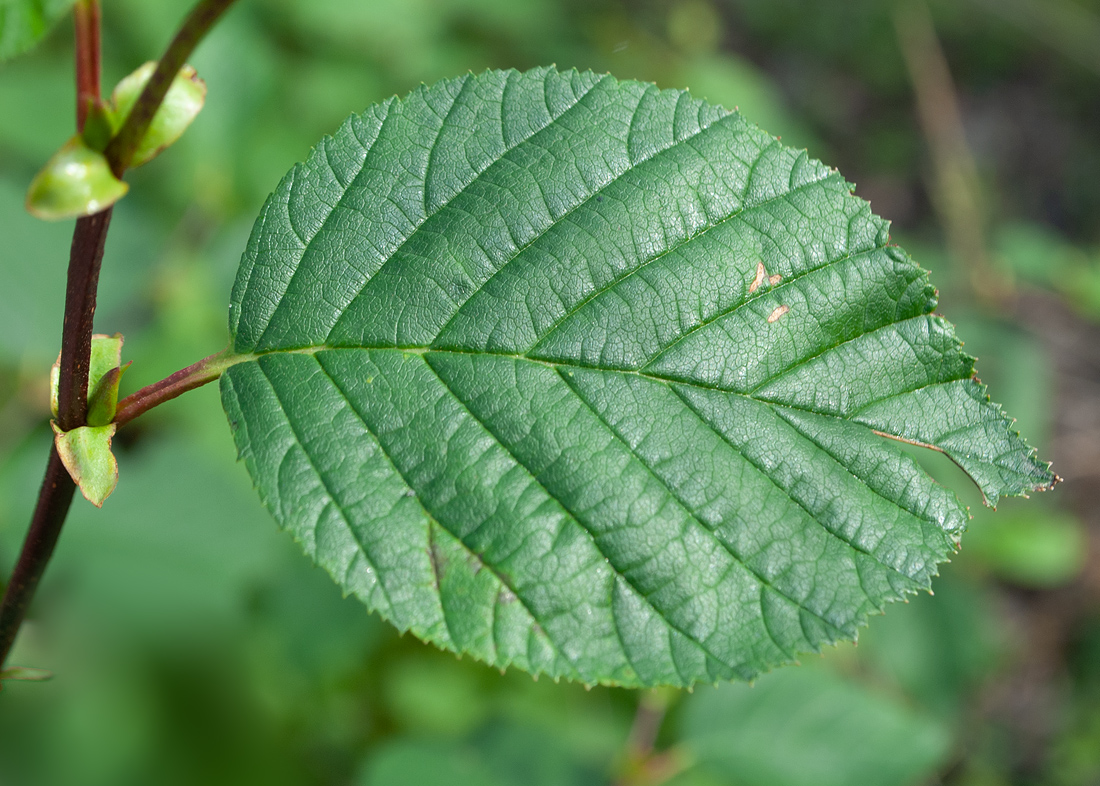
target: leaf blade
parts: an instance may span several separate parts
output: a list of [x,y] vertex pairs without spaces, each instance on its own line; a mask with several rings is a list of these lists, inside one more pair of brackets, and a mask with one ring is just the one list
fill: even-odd
[[[991,498],[1050,484],[1054,479],[982,395],[949,324],[931,314],[936,297],[924,271],[890,243],[887,229],[835,171],[785,148],[735,114],[651,85],[541,68],[528,73],[494,72],[447,81],[352,117],[286,177],[260,213],[234,286],[230,319],[237,362],[222,377],[223,400],[242,456],[269,510],[341,584],[404,631],[490,663],[591,682],[639,686],[746,678],[855,634],[870,612],[923,587],[954,549],[968,514],[878,430],[900,437],[916,434],[966,462]],[[903,404],[908,396],[954,384],[944,412]],[[985,445],[973,452],[957,436],[982,431]]]

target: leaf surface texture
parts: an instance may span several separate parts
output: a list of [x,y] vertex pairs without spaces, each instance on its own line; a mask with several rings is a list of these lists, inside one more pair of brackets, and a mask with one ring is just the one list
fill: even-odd
[[584,681],[636,686],[747,678],[828,643],[853,638],[868,614],[923,587],[953,550],[968,516],[953,494],[933,482],[890,436],[936,446],[962,465],[992,502],[1054,481],[980,387],[949,323],[931,313],[937,300],[925,272],[889,242],[888,230],[838,173],[783,145],[736,114],[675,91],[601,75],[540,69],[524,73],[493,71],[438,83],[355,115],[283,179],[256,223],[233,290],[230,321],[237,361],[222,377],[223,400],[239,450],[267,507],[339,584],[404,631],[495,665]]

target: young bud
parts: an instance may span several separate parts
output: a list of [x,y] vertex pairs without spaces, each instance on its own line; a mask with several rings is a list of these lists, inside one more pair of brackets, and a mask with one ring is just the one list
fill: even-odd
[[114,176],[104,155],[90,148],[81,137],[75,136],[59,149],[32,181],[26,197],[26,209],[35,217],[46,220],[59,220],[95,214],[114,204],[128,192],[128,185]]
[[[145,136],[136,150],[130,166],[137,167],[153,159],[163,150],[176,142],[204,106],[206,86],[193,67],[185,65],[174,79]],[[150,61],[141,66],[118,83],[113,92],[108,109],[114,133],[122,126],[155,69],[157,63]]]

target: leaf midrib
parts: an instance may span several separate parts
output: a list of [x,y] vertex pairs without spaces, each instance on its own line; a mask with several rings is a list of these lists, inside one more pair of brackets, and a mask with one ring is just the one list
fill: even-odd
[[[615,439],[625,445],[630,452],[668,492],[672,500],[690,516],[702,530],[715,540],[737,565],[760,583],[762,592],[767,587],[802,611],[821,621],[832,634],[832,638],[837,639],[837,633],[845,634],[844,626],[828,619],[802,601],[796,600],[751,566],[746,558],[739,555],[728,546],[717,534],[700,519],[680,497],[644,460],[639,457],[621,435],[600,416],[583,397],[577,394],[581,403],[595,414],[610,430]],[[702,638],[691,633],[670,619],[665,612],[653,605],[647,596],[620,570],[609,564],[614,575],[625,583],[672,630],[676,631],[699,648],[701,652],[726,667],[735,671],[743,668],[745,664],[733,664],[726,658],[718,656]],[[764,470],[746,457],[750,464],[767,480],[796,505],[805,512],[809,519],[817,524],[828,537],[836,538],[854,551],[863,554],[878,565],[911,583],[912,578],[894,566],[885,563],[869,551],[834,532],[820,521],[802,502],[795,498]],[[241,362],[256,361],[267,355],[292,354],[305,354],[314,355],[321,351],[336,351],[342,348],[318,347],[304,350],[277,351],[264,353],[260,355],[239,356],[231,361],[230,366]],[[497,579],[501,587],[506,588],[521,602],[534,623],[539,625],[539,618],[527,605],[522,596],[490,563],[485,562],[481,555],[476,555]],[[424,363],[440,381],[451,397],[483,427],[494,433],[463,401],[429,363]],[[450,534],[467,552],[472,554],[468,546],[437,518],[423,503],[417,494],[417,500],[421,509],[429,522],[429,527],[434,523]],[[776,640],[768,624],[767,615],[761,604],[761,622],[766,634],[784,657],[793,657],[793,652]],[[569,509],[561,506],[562,511],[582,531],[586,533],[599,553],[604,552],[596,542],[594,533]],[[551,499],[557,499],[527,467],[494,435],[494,441],[525,469],[534,482],[538,484]],[[543,634],[546,640],[558,654],[565,658],[574,672],[580,674],[579,665],[569,657],[561,646],[550,638],[550,633],[543,628]],[[537,363],[554,369],[561,378],[569,382],[565,370],[572,364],[555,364],[512,355],[514,359]],[[420,355],[435,354],[443,355],[452,354],[477,354],[468,352],[462,353],[441,351],[424,348],[398,350]],[[347,393],[322,364],[318,362],[319,369],[331,382],[339,393],[350,403]],[[440,605],[440,612],[445,628],[449,629],[449,622],[446,618],[446,611],[442,606],[442,596],[437,592],[437,599]],[[365,553],[365,549],[348,522],[344,517],[345,524],[358,544],[369,564],[369,558]],[[862,575],[859,579],[863,595],[874,607],[878,607],[863,585]],[[404,475],[396,467],[386,451],[382,449],[382,453],[400,478],[404,479]],[[369,433],[373,433],[356,408],[351,404],[352,410],[367,429]],[[922,518],[891,500],[886,501],[917,518]],[[291,423],[292,431],[298,444],[305,450],[297,430]],[[646,374],[638,373],[639,377],[647,377],[666,384],[676,382],[673,380],[660,380]],[[332,502],[339,510],[339,504],[325,484],[326,492]],[[629,652],[622,646],[623,657],[633,666]],[[686,400],[685,404],[697,417],[701,417]],[[394,347],[379,347],[374,350],[394,350]],[[369,351],[368,348],[352,347],[347,349]],[[279,399],[280,406],[289,420],[289,415]],[[459,646],[449,634],[451,646]],[[744,455],[736,446],[730,444],[740,455]],[[864,484],[870,491],[881,496],[878,492]],[[306,455],[312,466],[313,462],[307,450]],[[608,369],[592,369],[606,372]],[[684,397],[672,388],[679,397]],[[762,595],[758,603],[763,604]],[[264,377],[270,379],[264,370]],[[770,402],[761,402],[772,406]],[[320,474],[314,464],[314,470]]]
[[[325,343],[288,348],[267,349],[238,355],[243,361],[268,354],[287,353],[309,354],[331,349],[352,349],[375,350],[390,349],[413,353],[448,352],[457,354],[490,355],[528,360],[538,363],[625,373],[633,373],[662,382],[683,384],[711,390],[748,395],[780,378],[807,362],[850,342],[909,320],[927,318],[929,314],[918,314],[903,320],[895,320],[826,346],[812,356],[805,358],[754,385],[753,389],[747,393],[704,383],[643,371],[686,338],[704,328],[733,314],[770,294],[782,291],[809,276],[845,262],[883,250],[888,246],[877,244],[870,248],[848,253],[797,273],[776,285],[763,288],[695,325],[648,357],[637,369],[611,368],[572,361],[539,357],[534,354],[545,339],[546,333],[525,353],[508,352],[483,348],[468,350],[452,346],[432,344],[401,345],[397,344],[373,345],[333,345]],[[676,249],[670,248],[600,290],[607,291],[619,282],[661,256]],[[727,216],[731,218],[766,205],[767,201]],[[551,331],[580,308],[576,308],[552,325]],[[703,231],[681,242],[681,246],[708,230]],[[823,182],[826,178],[805,184],[799,188]],[[889,397],[884,397],[867,403],[865,407]],[[765,399],[753,397],[758,401],[775,404]],[[815,414],[828,414],[806,409]],[[440,330],[433,341],[438,340]]]
[[[700,383],[665,377],[637,370],[607,368],[579,363],[548,361],[512,353],[443,350],[427,347],[360,346],[313,346],[287,350],[276,350],[229,357],[226,362],[226,368],[245,362],[252,362],[266,356],[289,354],[313,355],[328,351],[397,351],[424,356],[429,354],[501,357],[538,364],[560,373],[561,369],[573,368],[581,370],[630,375],[667,385],[679,397],[683,397],[674,389],[677,385],[737,396],[766,406],[772,409],[786,409],[823,417],[838,417],[828,413],[823,413],[809,408],[757,398],[748,393],[730,390]],[[864,554],[886,569],[910,581],[914,580],[902,571],[883,562],[872,553],[833,532],[821,522],[798,500],[791,498],[828,535],[836,538],[855,551]],[[939,522],[934,518],[911,511],[885,496],[853,473],[842,462],[836,461],[841,467],[871,492],[918,520],[937,526]],[[788,498],[790,494],[759,467],[755,467]],[[958,381],[947,380],[916,388],[906,393]],[[867,428],[873,434],[875,429],[860,423],[841,418],[845,421]],[[467,410],[465,403],[451,392],[452,397]],[[892,394],[878,400],[887,400],[901,394]],[[736,446],[730,445],[740,455],[744,455]],[[693,413],[695,409],[685,402]],[[343,393],[338,384],[336,389]]]
[[[717,385],[636,369],[606,367],[574,360],[551,360],[523,354],[493,350],[468,350],[419,345],[389,345],[314,345],[284,349],[277,349],[228,356],[225,360],[225,368],[271,355],[290,354],[303,354],[310,355],[325,351],[353,350],[374,351],[392,350],[410,354],[425,355],[431,353],[460,355],[501,357],[526,361],[552,368],[565,367],[609,373],[628,374],[670,385],[679,385],[737,396],[766,405],[782,407],[824,417],[841,417],[835,414],[789,403],[754,396],[755,390],[784,376],[791,369],[786,369],[748,391],[740,391]],[[909,321],[928,318],[929,314],[921,314],[907,319],[888,323],[874,329],[832,344],[814,356],[811,360],[858,339]],[[963,380],[965,375],[941,380],[897,393],[893,393],[870,400],[856,411],[853,416],[875,404],[920,390]],[[851,415],[840,418],[851,423]]]

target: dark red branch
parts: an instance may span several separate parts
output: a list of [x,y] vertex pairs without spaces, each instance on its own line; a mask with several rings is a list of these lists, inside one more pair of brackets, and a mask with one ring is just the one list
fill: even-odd
[[100,29],[101,13],[99,0],[79,0],[74,7],[74,20],[76,44],[75,50],[76,62],[76,112],[78,132],[83,130],[88,109],[91,104],[100,101],[101,48],[100,43]]
[[65,431],[86,425],[90,352],[98,282],[107,233],[112,213],[110,209],[77,220],[71,250],[66,293],[58,392],[59,411],[57,420],[60,428]]
[[[112,210],[76,220],[68,273],[58,392],[58,426],[65,432],[86,424],[88,378],[92,330],[99,274]],[[0,667],[4,664],[39,582],[54,549],[76,489],[53,446],[32,521],[12,577],[0,602]],[[198,42],[234,0],[200,0],[173,40],[127,120],[105,152],[116,175],[121,176],[145,134],[172,81]],[[100,97],[100,17],[98,0],[79,0],[75,8],[78,131],[83,127],[90,101]],[[178,380],[167,386],[179,392],[159,391],[164,401],[188,389]]]
[[155,70],[122,126],[110,142],[104,152],[116,176],[120,176],[128,167],[139,144],[148,130],[154,117],[174,79],[198,43],[235,0],[201,0],[191,12],[158,63]]
[[38,501],[19,560],[16,565],[0,606],[0,666],[5,662],[26,614],[27,609],[56,544],[75,491],[75,485],[63,465],[55,448],[51,445],[49,458]]
[[[60,363],[58,426],[67,431],[86,424],[90,349],[97,285],[111,209],[78,220],[71,249]],[[31,524],[18,560],[0,606],[0,667],[4,664],[38,584],[52,554],[73,498],[75,485],[63,465],[53,445]]]

